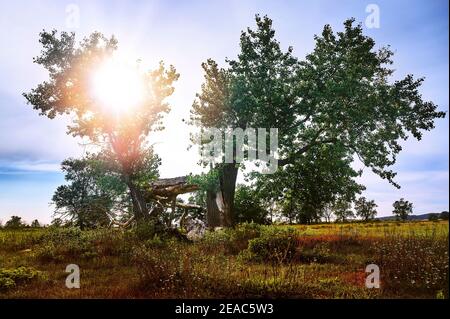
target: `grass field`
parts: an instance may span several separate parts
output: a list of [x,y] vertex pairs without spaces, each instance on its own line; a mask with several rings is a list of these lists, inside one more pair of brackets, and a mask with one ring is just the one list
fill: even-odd
[[[277,298],[281,297],[298,298],[448,298],[448,236],[449,226],[447,221],[434,222],[388,222],[278,226],[261,226],[253,224],[244,224],[232,229],[208,233],[203,239],[192,243],[156,237],[145,227],[131,231],[110,230],[106,229],[86,231],[68,228],[56,228],[13,230],[0,230],[0,298],[233,298],[262,297]],[[76,264],[81,268],[80,289],[69,289],[64,285],[68,275],[65,271],[68,264]],[[369,263],[379,266],[381,278],[380,288],[366,288],[366,267]]]

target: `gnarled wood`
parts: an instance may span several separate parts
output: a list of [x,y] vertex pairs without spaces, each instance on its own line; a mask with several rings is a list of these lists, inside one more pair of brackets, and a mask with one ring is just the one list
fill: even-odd
[[170,214],[168,214],[167,223],[172,221],[172,216],[177,206],[185,210],[194,209],[202,209],[204,208],[198,205],[179,203],[176,199],[178,195],[195,191],[199,189],[198,185],[193,184],[189,184],[187,176],[180,176],[180,177],[160,179],[150,183],[146,188],[144,196],[147,203],[152,203],[156,202],[160,206],[150,212],[150,215],[157,215],[165,211],[170,208]]
[[188,183],[187,176],[180,176],[182,177],[160,179],[153,182],[149,184],[146,195],[151,197],[156,195],[164,197],[169,198],[175,197],[181,194],[187,193],[195,191],[199,189],[198,185]]
[[106,214],[110,220],[109,228],[110,227],[112,227],[112,225],[116,225],[122,228],[126,228],[131,225],[131,223],[135,220],[135,216],[132,216],[129,220],[124,223],[120,222],[116,220],[115,219],[111,214],[107,213]]

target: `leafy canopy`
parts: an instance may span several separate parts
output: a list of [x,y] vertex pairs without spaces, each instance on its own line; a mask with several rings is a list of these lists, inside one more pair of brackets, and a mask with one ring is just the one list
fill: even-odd
[[394,180],[395,174],[390,168],[396,161],[396,156],[401,150],[400,141],[412,136],[420,140],[424,131],[434,128],[435,119],[444,117],[446,113],[438,111],[434,102],[424,101],[419,91],[424,79],[407,75],[404,79],[392,81],[393,69],[391,69],[393,53],[389,47],[376,48],[374,39],[364,35],[362,27],[351,19],[344,21],[344,30],[336,33],[329,25],[325,26],[321,34],[315,36],[315,49],[302,60],[296,58],[291,47],[284,53],[276,39],[271,19],[256,15],[256,30],[243,31],[240,38],[240,52],[236,60],[227,60],[228,68],[220,68],[216,62],[210,59],[203,63],[205,80],[192,108],[191,121],[201,128],[212,127],[227,129],[254,127],[279,128],[279,166],[289,165],[301,159],[303,155],[317,145],[339,143],[348,156],[355,157],[381,177],[398,187]]
[[365,221],[369,220],[374,219],[377,214],[376,208],[377,206],[374,201],[375,200],[368,200],[364,197],[361,197],[355,201],[355,207],[356,215],[360,217]]
[[167,69],[161,61],[157,69],[146,72],[139,73],[145,88],[144,98],[132,111],[123,113],[120,117],[99,102],[92,93],[92,73],[105,61],[112,58],[118,47],[118,42],[114,37],[108,38],[96,31],[83,40],[77,46],[74,33],[61,32],[59,36],[56,30],[49,32],[44,31],[40,33],[40,42],[43,47],[40,56],[34,58],[34,62],[41,65],[48,71],[49,79],[23,95],[31,105],[43,115],[52,118],[58,115],[67,114],[72,116],[73,120],[67,131],[74,136],[87,137],[90,141],[100,144],[111,151],[119,162],[125,175],[133,175],[135,171],[139,169],[140,161],[148,151],[145,140],[150,131],[162,129],[161,122],[163,114],[170,110],[169,104],[165,101],[174,91],[173,83],[180,77],[172,65]]
[[393,205],[393,214],[397,216],[397,218],[404,221],[408,219],[408,216],[412,214],[413,212],[413,204],[403,198],[401,198],[401,199],[394,202]]

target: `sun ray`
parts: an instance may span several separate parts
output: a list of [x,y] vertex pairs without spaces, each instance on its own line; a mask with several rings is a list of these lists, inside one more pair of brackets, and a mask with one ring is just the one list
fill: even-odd
[[144,100],[146,91],[143,75],[139,70],[138,66],[114,58],[110,58],[102,63],[97,69],[93,71],[92,78],[92,90],[94,98],[101,104],[102,108],[117,114],[121,114],[132,110]]

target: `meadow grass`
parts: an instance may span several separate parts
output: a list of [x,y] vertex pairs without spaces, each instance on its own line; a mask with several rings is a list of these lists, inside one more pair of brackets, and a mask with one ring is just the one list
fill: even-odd
[[[149,235],[147,238],[140,233],[107,229],[84,231],[68,228],[8,230],[0,230],[0,298],[258,298],[262,297],[273,298],[448,298],[448,222],[385,222],[280,226],[261,226],[254,224],[242,224],[234,228],[209,233],[201,240],[191,243]],[[369,289],[365,287],[366,266],[373,263],[380,267],[381,279],[381,289]],[[78,264],[81,270],[81,289],[69,289],[65,287],[67,264]]]

